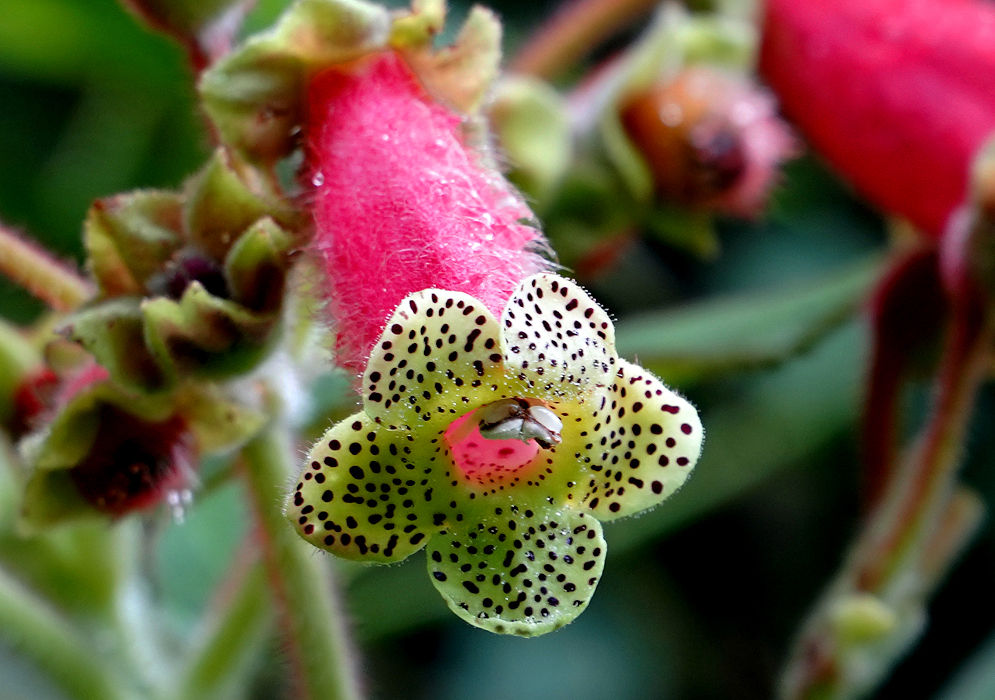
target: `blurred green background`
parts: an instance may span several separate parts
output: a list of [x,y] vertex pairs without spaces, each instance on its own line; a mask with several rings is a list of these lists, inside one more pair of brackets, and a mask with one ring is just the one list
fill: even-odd
[[[370,694],[375,698],[564,700],[670,698],[685,700],[769,698],[793,631],[838,564],[858,523],[856,437],[867,337],[862,317],[842,320],[870,281],[869,265],[885,247],[884,224],[810,155],[789,165],[767,220],[755,224],[721,222],[722,254],[714,261],[699,261],[657,243],[641,243],[615,271],[590,285],[619,321],[620,351],[639,360],[667,342],[699,351],[703,366],[684,371],[680,389],[703,409],[707,438],[703,459],[686,489],[651,514],[605,527],[610,549],[607,571],[588,611],[568,628],[536,640],[500,638],[466,626],[450,615],[424,573],[423,554],[393,568],[349,569],[348,607],[356,629]],[[92,199],[135,188],[175,187],[205,159],[208,148],[181,51],[166,39],[147,32],[112,0],[0,0],[0,219],[34,236],[62,257],[81,260],[80,225]],[[932,604],[930,632],[876,697],[966,700],[994,697],[995,642],[980,648],[995,626],[995,530],[988,524]],[[236,484],[198,501],[184,523],[164,526],[155,555],[156,591],[181,643],[231,559],[247,523]],[[995,500],[995,396],[985,393],[976,418],[965,477],[991,505]],[[0,646],[0,698],[59,698],[58,692],[15,654]],[[495,3],[505,17],[511,49],[556,3]],[[23,324],[40,313],[35,302],[0,279],[0,314]],[[275,652],[258,670],[257,698],[279,697],[283,669]],[[260,0],[249,27],[265,27],[284,5],[283,0]],[[737,366],[736,351],[748,346],[767,358],[737,372],[702,372]],[[921,416],[928,397],[925,387],[910,399],[911,416]],[[956,686],[942,688],[963,668]],[[454,3],[453,20],[467,9]]]

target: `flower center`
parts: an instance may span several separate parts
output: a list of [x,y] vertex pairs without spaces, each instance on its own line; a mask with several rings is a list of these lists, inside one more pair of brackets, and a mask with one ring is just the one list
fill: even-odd
[[483,486],[498,486],[502,489],[506,483],[518,483],[523,470],[531,465],[540,449],[548,449],[561,442],[562,422],[550,407],[538,399],[512,398],[490,403],[454,421],[446,431],[445,436],[456,465],[465,477]]

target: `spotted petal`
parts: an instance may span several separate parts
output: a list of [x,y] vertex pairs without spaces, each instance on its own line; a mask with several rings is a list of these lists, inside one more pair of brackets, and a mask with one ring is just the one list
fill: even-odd
[[611,385],[615,372],[614,327],[606,312],[584,291],[574,283],[552,274],[538,274],[524,280],[509,301],[502,316],[505,364],[512,375],[525,384],[526,390],[538,395],[573,396]]
[[427,502],[431,500],[431,485],[427,485],[424,470],[411,459],[412,441],[410,434],[389,430],[377,425],[363,413],[359,413],[329,429],[308,455],[308,462],[287,505],[287,514],[302,537],[315,546],[345,558],[373,562],[400,561],[421,548],[432,525]]
[[572,621],[587,606],[602,572],[606,548],[599,522],[589,515],[566,508],[558,510],[550,507],[533,511],[521,506],[494,507],[476,517],[466,516],[448,532],[434,537],[429,544],[428,569],[435,585],[455,613],[473,625],[495,632],[531,636],[551,631]]
[[616,378],[597,413],[597,430],[591,432],[587,442],[576,454],[583,462],[587,476],[579,481],[583,502],[600,520],[609,520],[630,515],[656,505],[676,491],[688,477],[700,454],[703,437],[703,429],[696,410],[689,402],[670,390],[648,371],[619,359]]
[[390,428],[415,428],[441,416],[449,421],[493,399],[495,391],[504,386],[504,370],[500,348],[500,330],[496,319],[479,301],[463,293],[431,289],[408,295],[396,309],[371,355],[364,377],[364,408],[368,415]]

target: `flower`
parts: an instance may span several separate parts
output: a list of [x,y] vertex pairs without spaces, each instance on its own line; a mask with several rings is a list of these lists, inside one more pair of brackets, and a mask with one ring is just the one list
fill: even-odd
[[481,302],[461,292],[430,289],[408,295],[394,312],[372,354],[363,379],[363,410],[331,428],[312,448],[286,512],[305,541],[345,558],[370,562],[397,562],[428,545],[428,568],[434,584],[455,613],[472,624],[499,633],[535,636],[567,624],[585,608],[602,573],[606,548],[599,521],[627,516],[658,504],[684,484],[699,455],[704,432],[694,407],[644,370],[616,356],[613,325],[606,312],[574,283],[546,272],[529,277],[515,289],[498,322]]
[[777,93],[784,110],[816,148],[877,207],[904,216],[929,235],[939,238],[953,209],[965,199],[970,164],[984,140],[995,128],[995,41],[995,5],[979,0],[952,2],[945,0],[835,0],[828,2],[796,2],[792,0],[772,0],[767,3],[759,70]]

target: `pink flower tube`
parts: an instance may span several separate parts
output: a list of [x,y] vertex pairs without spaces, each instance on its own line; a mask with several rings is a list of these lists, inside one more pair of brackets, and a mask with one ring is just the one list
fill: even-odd
[[338,364],[361,373],[371,348],[383,330],[385,321],[405,296],[422,289],[435,288],[469,293],[498,315],[520,281],[549,266],[537,252],[546,246],[541,232],[521,222],[532,219],[532,212],[502,176],[487,165],[487,155],[468,146],[461,117],[433,100],[397,55],[383,52],[357,65],[326,70],[312,80],[309,90],[308,157],[307,172],[314,189],[315,248],[323,262],[328,288],[328,311],[336,326]]

